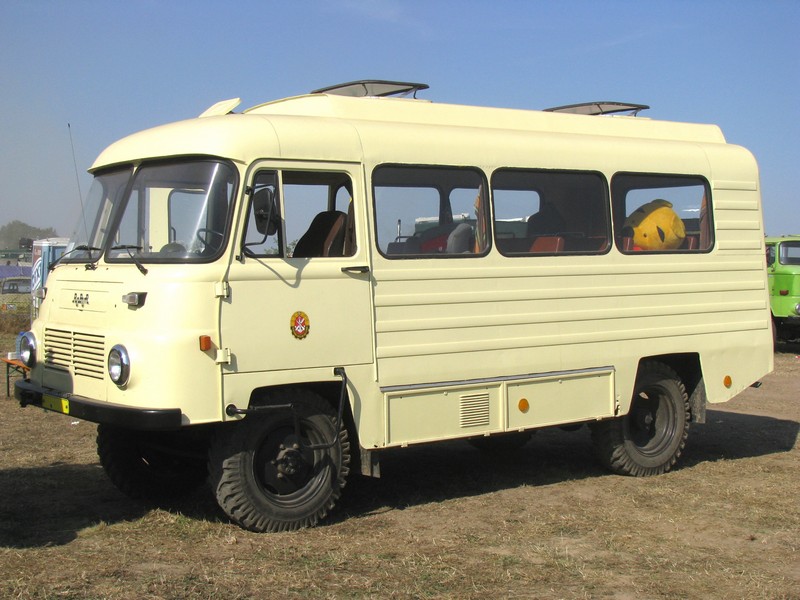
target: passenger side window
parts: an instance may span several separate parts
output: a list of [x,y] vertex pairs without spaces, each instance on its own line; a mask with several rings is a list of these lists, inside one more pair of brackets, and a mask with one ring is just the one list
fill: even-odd
[[375,169],[373,176],[377,244],[381,254],[390,258],[435,257],[466,257],[484,254],[489,248],[486,189],[481,171],[465,168],[384,166]]
[[498,250],[505,256],[527,256],[536,254],[587,253],[603,253],[609,248],[609,218],[605,178],[598,173],[589,172],[501,169],[492,176],[492,188],[494,211],[494,230]]
[[351,200],[352,196],[352,182],[347,174],[334,172],[284,171],[280,173],[273,171],[258,172],[254,180],[245,235],[244,251],[246,255],[260,257],[311,258],[351,256],[355,254],[356,246],[354,219]]
[[618,174],[612,179],[612,196],[616,244],[621,251],[627,253],[650,252],[689,251],[700,252],[710,250],[713,244],[713,230],[711,218],[710,189],[704,178],[692,176]]

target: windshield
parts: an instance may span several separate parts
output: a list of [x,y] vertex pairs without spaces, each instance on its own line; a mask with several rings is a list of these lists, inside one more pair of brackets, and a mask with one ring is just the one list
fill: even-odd
[[96,262],[103,253],[109,262],[205,262],[217,258],[225,247],[237,180],[236,171],[230,164],[213,160],[194,160],[171,163],[145,164],[136,170],[126,169],[103,173],[96,176],[88,195],[84,216],[80,219],[64,257],[65,262],[85,261]]
[[800,265],[800,242],[785,242],[780,245],[780,263],[786,265]]

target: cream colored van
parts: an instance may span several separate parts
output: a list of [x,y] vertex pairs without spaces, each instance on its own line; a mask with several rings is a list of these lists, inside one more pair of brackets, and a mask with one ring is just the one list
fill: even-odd
[[186,494],[209,479],[221,508],[241,527],[260,532],[312,526],[335,506],[351,472],[377,476],[383,449],[458,438],[488,449],[521,446],[537,428],[589,424],[600,460],[616,473],[643,476],[667,472],[682,453],[691,422],[703,423],[707,404],[728,401],[772,369],[772,338],[757,164],[749,152],[727,143],[717,126],[655,121],[633,115],[644,106],[602,103],[529,111],[435,104],[415,97],[425,85],[367,81],[327,89],[234,112],[239,101],[221,102],[198,117],[134,134],[106,148],[91,168],[94,179],[76,234],[39,294],[40,315],[20,342],[31,377],[15,386],[18,401],[97,423],[99,459],[113,482],[130,496],[155,500]]

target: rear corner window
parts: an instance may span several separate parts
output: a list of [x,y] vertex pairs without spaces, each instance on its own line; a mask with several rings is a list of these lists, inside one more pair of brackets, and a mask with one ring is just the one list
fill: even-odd
[[657,252],[702,252],[710,250],[713,245],[713,235],[710,187],[704,178],[695,176],[619,174],[612,181],[612,196],[616,246],[624,253]]

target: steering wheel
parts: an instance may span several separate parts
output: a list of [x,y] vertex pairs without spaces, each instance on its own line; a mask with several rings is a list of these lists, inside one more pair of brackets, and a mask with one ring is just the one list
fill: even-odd
[[213,244],[211,243],[215,241],[219,242],[215,246],[219,247],[224,239],[224,234],[214,230],[206,228],[199,228],[196,233],[198,239],[206,249]]

